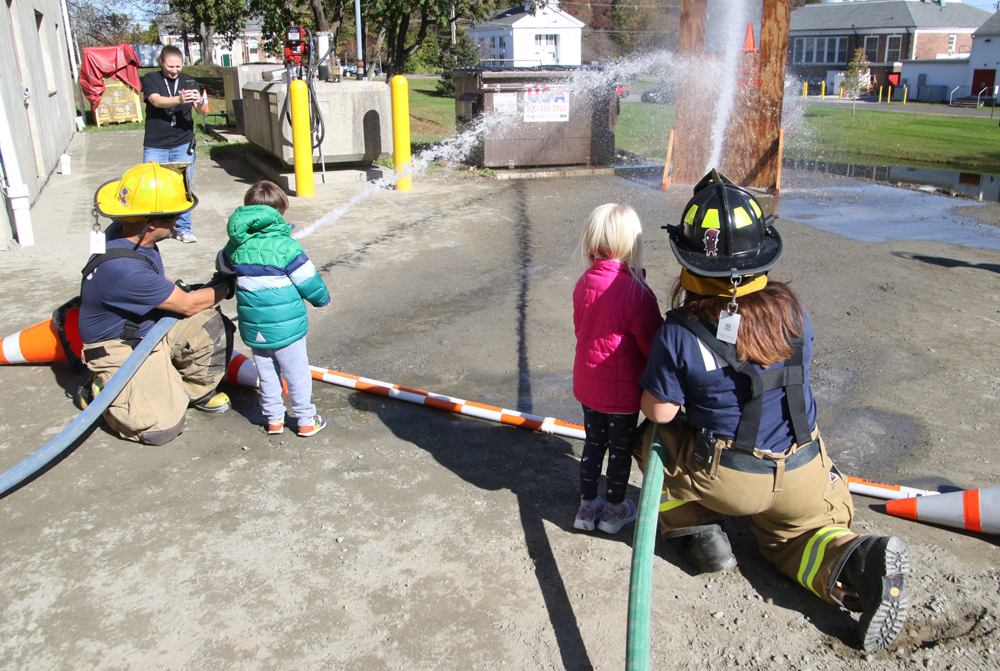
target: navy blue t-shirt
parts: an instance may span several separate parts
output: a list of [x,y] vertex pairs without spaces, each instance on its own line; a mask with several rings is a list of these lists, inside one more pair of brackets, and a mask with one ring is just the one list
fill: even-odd
[[[165,312],[155,308],[166,300],[174,290],[175,285],[165,278],[163,264],[156,245],[150,248],[140,246],[134,251],[149,257],[156,266],[157,272],[144,260],[129,258],[112,259],[101,264],[82,282],[79,327],[81,338],[84,343],[92,343],[119,338],[128,319],[141,324],[135,337],[143,337]],[[133,249],[134,243],[124,238],[106,241],[106,249],[122,248]]]
[[[697,337],[669,315],[653,340],[645,372],[640,378],[641,386],[659,400],[683,405],[689,422],[697,427],[711,431],[718,437],[733,439],[739,424],[742,408],[752,397],[750,378],[736,372],[716,355]],[[795,441],[783,389],[776,389],[764,393],[762,415],[756,445],[761,450],[780,453],[791,447]],[[810,384],[810,365],[813,352],[813,331],[808,317],[803,311],[804,328],[803,364],[806,409],[810,430],[816,425],[816,406]],[[769,370],[755,364],[758,373]],[[784,362],[771,365],[771,369],[784,366]]]

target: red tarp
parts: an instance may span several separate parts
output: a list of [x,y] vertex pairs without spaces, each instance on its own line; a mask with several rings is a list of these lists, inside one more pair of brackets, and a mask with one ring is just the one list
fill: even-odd
[[104,79],[110,77],[118,79],[137,91],[141,88],[140,79],[138,74],[139,60],[131,45],[118,45],[110,47],[96,47],[84,48],[80,78],[80,82],[84,95],[89,99],[92,109],[96,109],[105,88]]

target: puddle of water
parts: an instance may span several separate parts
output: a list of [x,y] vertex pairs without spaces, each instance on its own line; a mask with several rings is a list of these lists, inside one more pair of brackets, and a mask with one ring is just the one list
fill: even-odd
[[786,159],[783,163],[783,167],[788,169],[851,177],[857,179],[922,186],[928,187],[928,192],[933,187],[944,189],[986,202],[1000,202],[1000,175],[971,173],[942,170],[882,165],[869,165]]
[[968,201],[958,201],[949,197],[872,184],[846,182],[843,186],[825,186],[817,188],[790,188],[781,190],[780,217],[797,221],[816,228],[865,242],[884,242],[890,240],[929,240],[980,248],[1000,250],[1000,229],[970,217],[953,214],[954,207],[967,205]]

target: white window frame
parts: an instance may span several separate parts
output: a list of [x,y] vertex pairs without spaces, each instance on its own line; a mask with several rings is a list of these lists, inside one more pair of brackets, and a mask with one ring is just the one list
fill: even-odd
[[[840,37],[818,38],[812,37],[794,38],[792,49],[792,62],[798,64],[846,64],[848,53],[848,37]],[[811,60],[807,58],[810,54],[808,47],[812,44]],[[833,50],[834,58],[830,60],[831,49]]]
[[947,55],[954,55],[956,51],[957,45],[957,34],[949,34],[948,48]]
[[[889,35],[887,41],[886,54],[885,58],[886,62],[894,63],[900,60],[902,49],[902,35]],[[894,40],[897,46],[893,47]]]
[[[879,37],[878,35],[869,35],[864,38],[864,52],[870,63],[883,62],[878,59]],[[869,55],[869,42],[873,40],[875,45],[873,50],[874,58]]]

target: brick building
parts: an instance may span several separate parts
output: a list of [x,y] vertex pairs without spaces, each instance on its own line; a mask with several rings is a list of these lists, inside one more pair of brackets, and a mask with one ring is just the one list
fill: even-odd
[[840,71],[846,68],[856,49],[863,48],[871,65],[871,72],[875,85],[898,85],[902,61],[967,58],[971,50],[973,33],[991,17],[990,13],[962,3],[926,0],[857,0],[852,2],[831,2],[807,5],[792,11],[789,34],[788,73],[804,81],[826,80],[828,71]]

